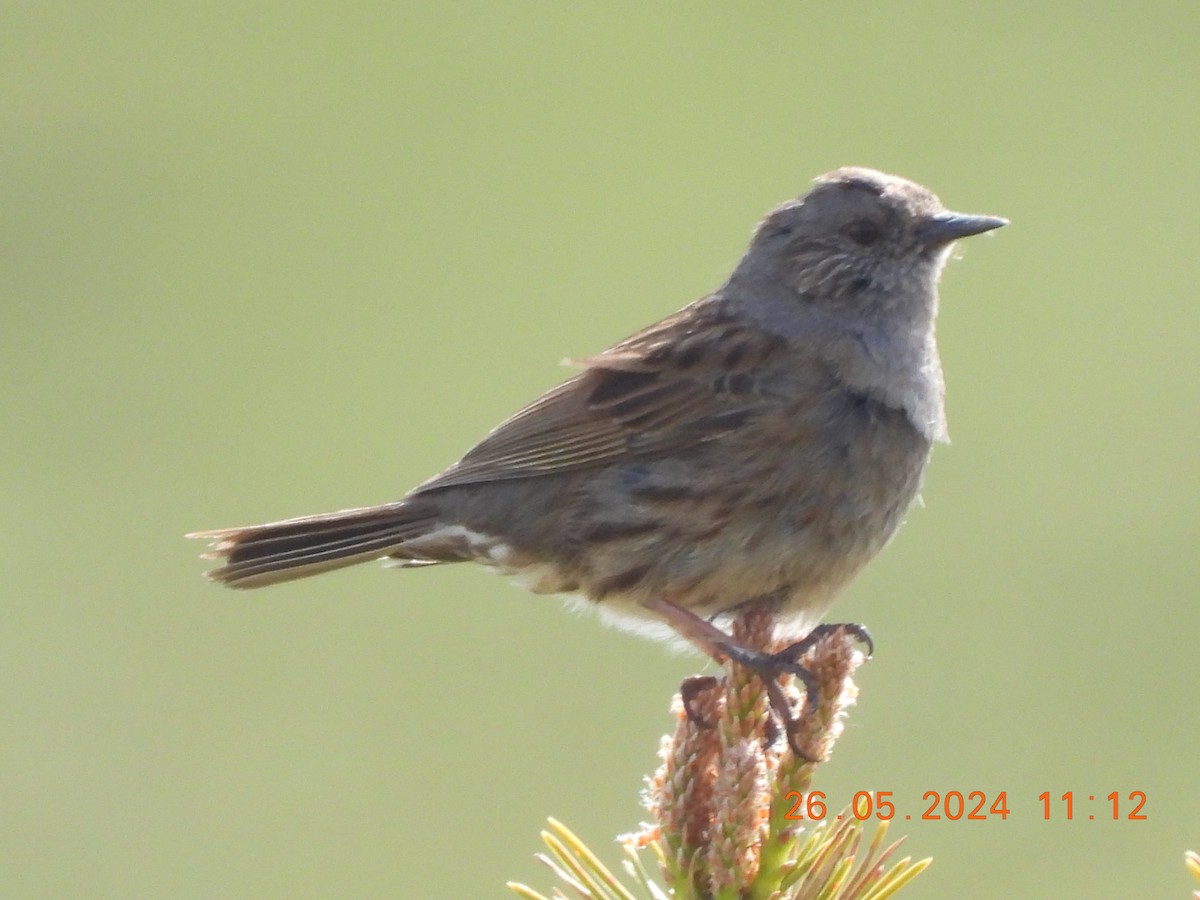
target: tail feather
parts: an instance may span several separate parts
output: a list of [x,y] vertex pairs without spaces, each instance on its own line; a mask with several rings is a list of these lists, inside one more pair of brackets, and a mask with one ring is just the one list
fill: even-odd
[[425,504],[400,503],[297,518],[255,526],[248,526],[193,533],[187,537],[213,540],[214,544],[204,558],[226,560],[224,565],[207,573],[208,578],[238,588],[251,588],[301,578],[387,556],[401,549],[406,542],[427,532],[434,523],[434,511]]

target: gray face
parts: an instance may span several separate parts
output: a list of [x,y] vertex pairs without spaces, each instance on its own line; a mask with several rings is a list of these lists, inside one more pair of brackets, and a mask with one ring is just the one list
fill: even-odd
[[1004,219],[948,213],[934,194],[912,182],[868,169],[846,168],[824,175],[807,195],[774,209],[760,224],[743,263],[768,268],[810,303],[828,308],[850,308],[867,314],[903,301],[920,302],[929,299],[950,245],[955,239],[1001,226]]

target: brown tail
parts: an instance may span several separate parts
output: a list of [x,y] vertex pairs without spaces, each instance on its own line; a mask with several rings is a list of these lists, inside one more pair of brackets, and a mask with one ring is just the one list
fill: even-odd
[[224,565],[207,573],[209,578],[236,588],[251,588],[301,578],[387,556],[401,548],[405,542],[428,531],[433,522],[433,510],[425,503],[402,503],[348,510],[258,525],[192,533],[187,537],[213,540],[214,544],[204,559],[227,559]]

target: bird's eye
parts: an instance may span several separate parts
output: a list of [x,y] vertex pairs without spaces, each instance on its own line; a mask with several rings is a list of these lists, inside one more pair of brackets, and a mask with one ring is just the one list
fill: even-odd
[[867,220],[858,220],[849,224],[845,229],[846,236],[861,246],[869,246],[875,244],[883,234],[880,228],[875,222]]

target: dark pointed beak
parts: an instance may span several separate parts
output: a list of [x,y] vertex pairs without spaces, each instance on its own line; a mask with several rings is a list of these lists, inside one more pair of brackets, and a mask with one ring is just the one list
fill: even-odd
[[946,211],[932,216],[918,227],[917,236],[920,241],[931,246],[943,245],[958,239],[986,232],[1009,224],[1009,220],[999,217],[964,214]]

